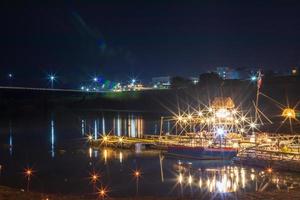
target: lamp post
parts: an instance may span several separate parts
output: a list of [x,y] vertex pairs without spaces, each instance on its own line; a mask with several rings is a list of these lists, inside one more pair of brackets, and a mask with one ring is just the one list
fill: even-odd
[[55,82],[56,78],[54,75],[49,75],[49,77],[48,77],[51,84],[51,89],[53,89],[54,85],[54,80]]
[[31,177],[33,173],[33,170],[30,168],[26,168],[24,171],[25,176],[27,179],[27,192],[29,192],[29,188]]
[[13,74],[11,73],[8,74],[9,86],[13,86],[12,85]]
[[136,172],[135,170],[133,174],[136,180],[136,196],[138,196],[139,186],[139,179],[141,175],[141,172],[138,170],[136,170]]

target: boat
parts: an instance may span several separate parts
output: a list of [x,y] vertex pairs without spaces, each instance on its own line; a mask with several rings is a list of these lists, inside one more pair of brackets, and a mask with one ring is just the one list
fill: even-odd
[[207,147],[195,146],[197,147],[179,145],[175,145],[173,146],[169,146],[167,150],[167,155],[169,155],[179,157],[195,159],[202,160],[229,160],[235,157],[236,157],[237,153],[238,153],[236,148],[224,147]]

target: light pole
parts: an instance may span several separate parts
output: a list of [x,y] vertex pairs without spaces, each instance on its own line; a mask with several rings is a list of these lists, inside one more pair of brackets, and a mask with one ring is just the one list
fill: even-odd
[[54,75],[50,75],[49,78],[49,79],[51,83],[51,88],[52,90],[54,86],[54,82],[56,78]]
[[135,173],[133,174],[136,180],[136,196],[138,196],[139,186],[139,179],[141,175],[141,172],[137,170],[133,172]]
[[9,86],[12,86],[12,83],[13,75],[14,74],[10,73],[8,75],[9,82]]
[[27,177],[27,192],[29,192],[29,186],[32,174],[33,174],[33,170],[29,168],[27,168],[27,170],[26,168],[24,172],[26,179]]

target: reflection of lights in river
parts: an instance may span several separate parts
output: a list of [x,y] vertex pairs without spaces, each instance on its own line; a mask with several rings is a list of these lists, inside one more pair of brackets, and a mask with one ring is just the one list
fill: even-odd
[[[205,171],[201,171],[201,173],[197,182],[199,184],[195,185],[202,190],[206,190],[210,192],[221,192],[219,193],[235,192],[241,189],[253,188],[257,187],[254,185],[258,181],[263,179],[263,180],[276,185],[280,184],[278,176],[273,173],[272,175],[269,173],[262,173],[263,171],[259,173],[258,177],[257,179],[255,173],[257,172],[253,169],[246,170],[245,168],[235,167],[231,167],[227,166],[222,168],[212,169],[206,169]],[[183,171],[177,175],[177,181],[180,185],[184,185],[195,186],[193,183],[194,181],[193,175],[186,171],[186,172]],[[257,181],[253,182],[256,178]],[[280,183],[284,183],[284,181]]]
[[92,158],[92,148],[90,146],[89,151],[89,157]]
[[192,177],[193,176],[189,175],[188,182],[191,186],[193,179],[192,181]]
[[107,149],[104,149],[103,154],[103,156],[105,164],[107,163],[107,158],[108,154]]
[[178,182],[181,184],[183,181],[183,177],[181,173],[180,173],[178,177]]
[[54,137],[55,132],[54,127],[54,120],[51,120],[51,156],[54,157],[55,155],[54,143],[55,139],[54,140],[55,135]]
[[119,160],[121,164],[123,161],[123,153],[121,152],[119,152]]

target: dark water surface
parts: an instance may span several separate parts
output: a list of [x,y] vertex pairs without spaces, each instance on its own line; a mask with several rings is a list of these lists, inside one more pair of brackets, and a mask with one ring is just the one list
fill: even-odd
[[[150,116],[145,114],[131,113],[108,113],[76,115],[72,114],[50,114],[46,116],[29,116],[19,119],[2,118],[0,122],[0,161],[1,167],[0,184],[18,188],[26,188],[27,181],[24,175],[24,168],[29,167],[35,171],[30,183],[30,190],[50,193],[81,194],[93,195],[94,187],[89,178],[92,172],[97,172],[100,176],[99,180],[94,186],[99,187],[108,187],[110,196],[132,196],[136,195],[147,196],[165,196],[169,195],[176,196],[204,196],[210,193],[217,192],[223,193],[239,191],[245,191],[249,192],[261,190],[286,190],[290,188],[299,186],[300,178],[299,174],[273,172],[269,173],[261,169],[257,169],[232,165],[230,162],[210,161],[180,160],[166,157],[159,151],[136,152],[132,150],[92,149],[87,142],[87,135],[91,135],[95,138],[99,138],[103,132],[118,135],[125,135],[133,137],[140,137],[144,134],[159,134],[159,116]],[[141,171],[142,175],[138,180],[133,177],[133,172],[136,168]],[[167,130],[171,127],[167,125],[163,128]]]

